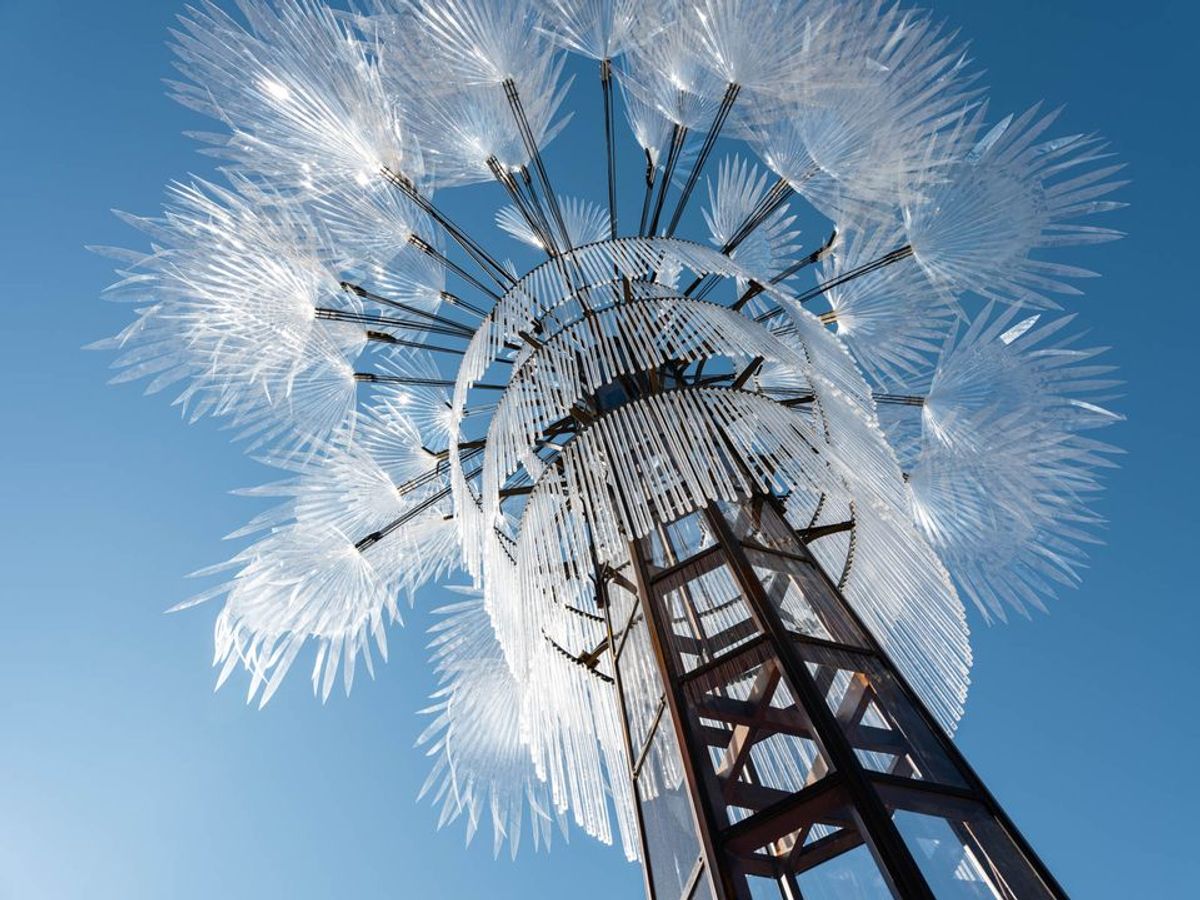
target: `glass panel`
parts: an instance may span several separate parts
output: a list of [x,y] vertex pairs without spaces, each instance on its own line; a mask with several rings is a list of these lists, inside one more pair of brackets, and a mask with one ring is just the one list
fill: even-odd
[[662,579],[652,589],[668,633],[668,643],[682,674],[725,654],[761,633],[753,619],[740,587],[719,552],[714,552]]
[[803,546],[792,529],[777,513],[769,501],[762,497],[758,496],[742,502],[718,502],[718,507],[737,539],[764,547],[799,554],[803,553]]
[[751,900],[788,900],[788,895],[779,879],[753,875],[748,878],[749,894]]
[[994,887],[975,856],[956,835],[952,826],[946,819],[901,810],[893,818],[927,882],[939,900],[998,900],[1003,896]]
[[643,616],[638,615],[623,646],[618,664],[620,668],[624,700],[635,761],[645,744],[663,698],[664,690],[656,659],[650,641],[646,622]]
[[940,741],[894,679],[873,656],[814,645],[796,640],[797,651],[806,661],[818,689],[838,721],[862,765],[872,771],[962,787],[966,786],[956,767],[943,750]]
[[649,851],[653,884],[657,898],[681,898],[699,859],[700,847],[683,768],[669,711],[654,736],[649,754],[638,778],[646,840]]
[[668,524],[659,526],[640,542],[652,573],[691,558],[702,551],[715,545],[716,541],[703,510],[699,510]]
[[[893,900],[894,896],[888,887],[872,855],[860,841],[856,846],[799,873],[796,877],[801,896],[806,900]],[[837,839],[831,836],[824,839],[828,841]]]
[[995,822],[981,804],[953,797],[940,796],[924,791],[890,788],[880,791],[888,805],[896,810],[893,820],[934,894],[941,900],[1037,900],[1053,896],[1002,827]]
[[747,548],[746,555],[772,604],[779,613],[785,627],[794,633],[858,647],[866,647],[863,636],[843,607],[844,602],[816,568],[816,564]]

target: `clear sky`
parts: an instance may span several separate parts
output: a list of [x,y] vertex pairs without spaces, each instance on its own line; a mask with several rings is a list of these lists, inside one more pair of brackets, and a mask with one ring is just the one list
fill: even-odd
[[[640,896],[640,877],[617,853],[578,833],[551,852],[493,861],[487,839],[463,851],[461,822],[438,832],[433,808],[414,801],[428,764],[413,746],[430,682],[423,649],[429,616],[419,608],[392,641],[392,662],[322,708],[300,670],[263,713],[245,707],[237,681],[215,695],[209,661],[213,607],[169,617],[161,610],[191,593],[183,575],[229,554],[219,540],[257,509],[228,491],[270,479],[210,424],[186,428],[162,398],[144,399],[136,387],[106,388],[108,357],[79,349],[125,324],[127,311],[96,298],[110,279],[110,263],[83,251],[84,244],[136,245],[141,239],[109,215],[109,207],[154,214],[166,180],[211,169],[181,132],[208,125],[164,97],[160,80],[171,72],[164,36],[178,5],[170,0],[82,2],[0,0],[0,286],[3,295],[0,419],[0,900],[254,898],[571,896],[575,900]],[[1102,504],[1112,524],[1081,589],[1064,595],[1048,615],[988,628],[976,621],[974,687],[959,739],[964,751],[1070,892],[1088,898],[1195,897],[1197,702],[1196,479],[1195,349],[1200,321],[1191,269],[1195,266],[1197,14],[1191,4],[1061,0],[938,0],[933,7],[961,27],[985,69],[997,115],[1035,102],[1066,103],[1064,131],[1101,131],[1130,167],[1129,207],[1106,221],[1131,237],[1071,257],[1104,273],[1076,304],[1097,342],[1111,345],[1129,388],[1120,406],[1130,421],[1105,435],[1129,451]],[[568,135],[554,159],[595,146]]]

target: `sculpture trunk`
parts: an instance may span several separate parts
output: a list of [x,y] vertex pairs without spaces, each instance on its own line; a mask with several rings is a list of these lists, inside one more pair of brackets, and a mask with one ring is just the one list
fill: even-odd
[[[782,515],[775,498],[758,496],[736,503],[719,503],[666,524],[629,546],[637,596],[628,631],[608,646],[626,732],[649,897],[653,900],[856,897],[1053,899],[1066,896],[898,672]],[[648,703],[645,689],[623,678],[622,654],[631,642],[649,642],[661,679],[661,701]]]

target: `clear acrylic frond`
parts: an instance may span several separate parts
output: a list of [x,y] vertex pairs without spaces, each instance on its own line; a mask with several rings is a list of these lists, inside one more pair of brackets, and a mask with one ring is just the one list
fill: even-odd
[[[561,211],[567,234],[572,245],[579,246],[601,240],[609,234],[610,226],[609,213],[600,205],[590,201],[572,197],[562,197],[561,202]],[[498,211],[495,218],[497,225],[513,237],[539,250],[545,250],[544,238],[536,232],[528,220],[523,217],[516,207],[509,205]]]
[[1122,166],[1110,164],[1099,140],[1081,135],[1044,139],[1058,113],[1042,114],[1037,106],[1018,117],[1007,116],[946,170],[944,179],[904,206],[904,220],[916,258],[934,280],[958,292],[971,291],[987,298],[1039,307],[1057,306],[1047,295],[1080,293],[1068,280],[1093,275],[1089,271],[1031,255],[1037,250],[1108,241],[1122,236],[1115,230],[1079,223],[1078,219],[1119,208],[1122,204],[1104,198],[1123,183],[1112,179]]
[[1087,435],[1090,431],[1118,422],[1122,416],[1106,408],[1119,384],[1111,366],[1098,361],[1103,349],[1084,345],[1078,335],[1067,332],[1073,317],[1046,318],[1014,309],[997,315],[990,307],[947,343],[921,412],[922,442],[910,479],[919,522],[985,616],[1004,617],[1009,608],[1025,614],[1030,607],[1041,609],[1058,587],[1075,585],[1085,560],[1082,545],[1093,542],[1099,519],[1088,507],[1100,488],[1099,471],[1110,465],[1116,449]]
[[435,611],[441,617],[431,630],[433,661],[440,685],[426,713],[434,717],[417,742],[436,760],[422,789],[441,809],[439,826],[465,817],[468,843],[481,823],[489,822],[493,836],[493,851],[496,855],[507,840],[512,857],[517,854],[526,818],[535,847],[549,847],[555,827],[565,831],[565,821],[555,808],[548,786],[538,777],[528,745],[527,729],[522,726],[526,685],[514,676],[498,646],[491,621],[481,598],[463,600]]

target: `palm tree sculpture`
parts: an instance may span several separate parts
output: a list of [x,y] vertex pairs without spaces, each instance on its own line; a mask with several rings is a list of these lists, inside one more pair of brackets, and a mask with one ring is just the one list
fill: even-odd
[[[227,184],[175,183],[161,218],[129,220],[152,238],[149,252],[114,251],[124,267],[111,296],[139,304],[133,323],[103,346],[119,348],[119,378],[175,390],[189,418],[217,417],[286,477],[255,492],[280,501],[240,532],[255,539],[226,564],[228,580],[184,605],[223,597],[215,629],[219,682],[244,667],[251,697],[264,704],[309,643],[313,689],[323,697],[387,651],[385,629],[420,586],[465,569],[473,584],[434,627],[434,664],[441,682],[426,739],[437,761],[428,783],[446,820],[490,818],[497,846],[528,829],[538,844],[569,821],[644,863],[649,896],[668,898],[851,895],[1039,897],[1063,893],[946,737],[963,711],[971,656],[962,596],[987,620],[1040,607],[1059,585],[1073,584],[1098,518],[1088,507],[1113,450],[1089,433],[1120,418],[1105,407],[1116,382],[1051,300],[1090,273],[1056,260],[1059,248],[1119,237],[1082,219],[1113,208],[1114,166],[1094,136],[1053,136],[1056,114],[1031,110],[990,122],[982,88],[956,36],[928,15],[877,0],[365,0],[361,11],[336,12],[313,0],[240,0],[241,20],[210,4],[188,11],[174,36],[180,101],[219,120],[222,132],[200,136],[223,161]],[[594,133],[600,201],[556,194],[542,152],[569,120],[571,53],[598,65],[604,117],[577,126]],[[487,239],[446,212],[450,187],[495,182],[504,198]],[[619,177],[621,107],[640,152],[637,173]],[[541,256],[524,272],[495,254],[503,237]],[[800,216],[824,223],[802,249]]]

